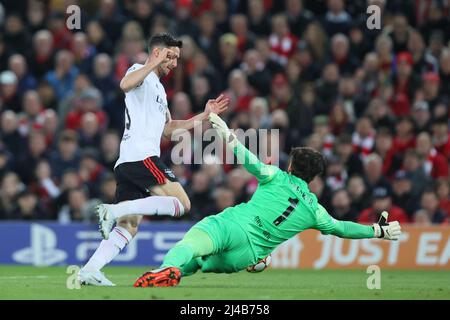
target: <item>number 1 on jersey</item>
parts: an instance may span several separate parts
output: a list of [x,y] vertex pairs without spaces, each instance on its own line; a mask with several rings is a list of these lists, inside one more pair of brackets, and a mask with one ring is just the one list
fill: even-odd
[[275,226],[279,226],[282,222],[286,220],[287,218],[297,206],[299,202],[299,199],[289,198],[290,205],[289,206],[278,218],[273,221],[273,222]]

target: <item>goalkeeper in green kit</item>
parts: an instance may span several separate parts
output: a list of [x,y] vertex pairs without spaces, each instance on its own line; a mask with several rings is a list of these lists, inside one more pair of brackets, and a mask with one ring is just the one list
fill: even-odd
[[378,223],[369,226],[347,221],[340,221],[331,217],[323,206],[319,204],[317,198],[308,188],[308,183],[325,170],[325,160],[322,154],[310,148],[299,147],[292,150],[287,173],[277,167],[264,164],[253,154],[242,145],[220,117],[213,113],[208,117],[212,125],[225,140],[227,147],[232,149],[238,160],[247,170],[258,179],[258,187],[250,201],[227,209],[216,215],[206,217],[191,228],[185,235],[166,255],[160,268],[145,273],[134,282],[134,287],[163,287],[179,285],[181,277],[191,275],[200,270],[204,272],[229,273],[241,271],[265,258],[280,244],[307,229],[316,229],[325,234],[330,234],[343,238],[357,239],[370,238],[383,238],[389,240],[397,240],[402,231],[397,221],[387,223],[388,213],[383,212]]

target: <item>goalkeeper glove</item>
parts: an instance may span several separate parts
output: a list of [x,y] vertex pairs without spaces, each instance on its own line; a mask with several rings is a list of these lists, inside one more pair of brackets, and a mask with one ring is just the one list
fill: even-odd
[[381,238],[389,240],[398,240],[401,233],[401,229],[400,225],[398,221],[388,222],[390,223],[387,222],[388,216],[388,212],[384,211],[383,211],[378,222],[378,223],[373,224],[374,232],[374,237],[377,238]]
[[235,135],[230,131],[227,125],[218,115],[214,113],[210,113],[209,115],[209,119],[211,123],[213,128],[216,129],[219,134],[226,142],[230,147],[234,147],[237,143],[237,139]]

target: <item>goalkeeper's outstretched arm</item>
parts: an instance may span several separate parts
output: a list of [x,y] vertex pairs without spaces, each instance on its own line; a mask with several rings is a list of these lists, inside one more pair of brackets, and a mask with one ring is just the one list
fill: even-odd
[[323,206],[318,203],[318,209],[316,213],[316,226],[313,228],[320,231],[324,234],[331,234],[343,238],[355,239],[372,238],[383,238],[389,240],[397,240],[401,233],[401,229],[400,224],[396,221],[387,223],[388,214],[385,210],[381,215],[380,220],[376,223],[370,226],[348,221],[343,221],[337,220],[331,217]]
[[211,113],[209,116],[209,120],[211,121],[212,125],[225,140],[226,146],[232,150],[236,156],[239,162],[244,166],[247,171],[253,175],[258,179],[260,183],[266,183],[270,181],[275,175],[278,169],[278,168],[273,166],[264,164],[250,151],[241,143],[239,142],[237,138],[229,129],[226,124],[217,114]]

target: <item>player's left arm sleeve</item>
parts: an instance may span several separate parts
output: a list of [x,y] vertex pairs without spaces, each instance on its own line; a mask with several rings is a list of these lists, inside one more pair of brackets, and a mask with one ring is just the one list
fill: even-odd
[[357,223],[346,221],[337,220],[330,216],[326,210],[322,205],[318,204],[318,208],[316,212],[316,225],[312,228],[319,230],[324,235],[331,234],[343,238],[356,239],[371,238],[375,238],[374,229],[372,226],[364,225]]
[[271,181],[276,174],[280,169],[272,165],[267,165],[260,161],[255,154],[250,151],[241,143],[240,143],[235,136],[234,138],[236,141],[234,142],[233,151],[237,158],[239,163],[243,164],[244,168],[250,173],[258,179],[259,183],[263,184]]

